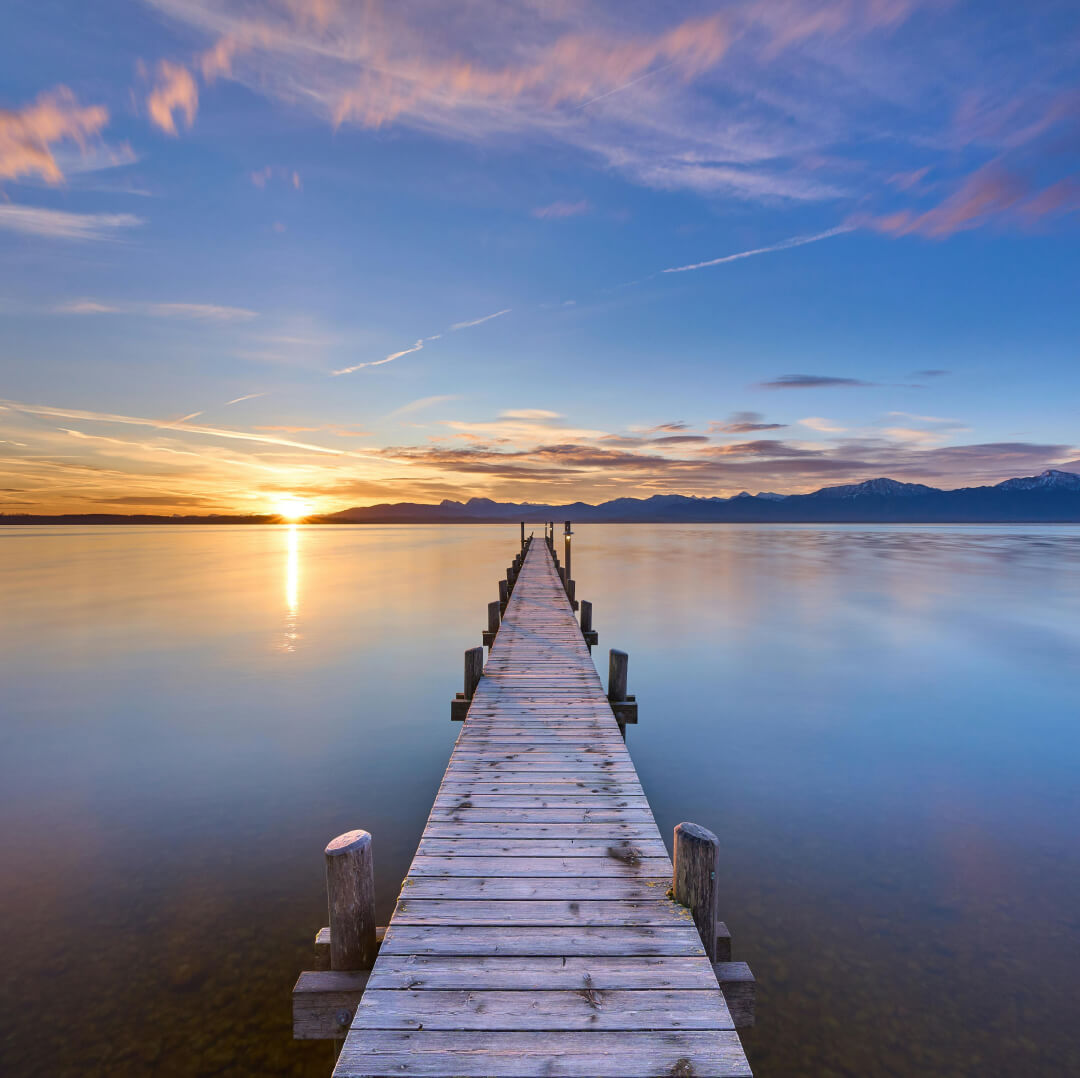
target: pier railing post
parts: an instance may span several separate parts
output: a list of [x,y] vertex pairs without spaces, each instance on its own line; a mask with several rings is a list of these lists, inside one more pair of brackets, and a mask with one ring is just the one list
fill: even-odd
[[675,901],[689,909],[697,927],[710,962],[717,962],[717,876],[719,865],[719,840],[715,834],[702,826],[684,821],[677,825],[674,832],[674,848],[672,893]]
[[330,964],[332,970],[354,971],[372,968],[376,955],[376,933],[373,862],[370,832],[355,830],[341,835],[330,842],[325,849],[330,942]]

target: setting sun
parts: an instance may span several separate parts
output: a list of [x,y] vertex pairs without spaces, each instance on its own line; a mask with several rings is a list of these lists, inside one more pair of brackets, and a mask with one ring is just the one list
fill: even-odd
[[277,499],[275,510],[278,515],[289,520],[298,520],[312,514],[313,508],[310,503],[290,495],[286,495]]

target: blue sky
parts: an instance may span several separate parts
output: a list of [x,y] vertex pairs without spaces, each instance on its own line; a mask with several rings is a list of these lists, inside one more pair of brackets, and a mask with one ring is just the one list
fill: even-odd
[[1080,12],[1073,3],[1014,4],[931,0],[739,0],[680,4],[489,0],[460,4],[329,0],[129,0],[125,3],[13,0],[0,58],[0,511],[269,511],[288,497],[318,511],[383,501],[473,496],[554,501],[677,492],[795,491],[882,475],[954,487],[1080,463],[1077,372],[1080,176]]

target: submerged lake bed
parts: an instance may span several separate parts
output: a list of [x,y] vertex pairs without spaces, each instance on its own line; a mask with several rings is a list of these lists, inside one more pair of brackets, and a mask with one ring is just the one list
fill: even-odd
[[[641,718],[627,742],[666,841],[680,819],[712,828],[721,838],[721,914],[758,981],[758,1026],[745,1040],[756,1076],[1055,1075],[1080,1072],[1080,1040],[1071,1028],[1079,981],[1080,741],[1080,526],[576,525],[573,566],[578,596],[593,601],[602,674],[609,646],[627,650]],[[329,1075],[330,1048],[291,1040],[290,989],[326,916],[321,847],[334,835],[357,826],[373,832],[380,922],[389,916],[459,728],[449,723],[449,700],[460,687],[462,650],[477,644],[497,582],[517,548],[517,526],[26,527],[0,529],[0,639],[4,703],[0,737],[0,931],[8,960],[0,984],[0,1072],[23,1075]]]

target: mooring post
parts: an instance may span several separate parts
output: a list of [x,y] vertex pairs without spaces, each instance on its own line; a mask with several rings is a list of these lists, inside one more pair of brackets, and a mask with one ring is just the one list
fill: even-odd
[[499,600],[502,612],[504,613],[509,600],[509,589],[507,580],[504,578],[499,581],[498,587],[499,589]]
[[713,832],[697,824],[684,822],[677,825],[674,831],[673,894],[674,900],[690,910],[711,963],[717,961],[717,878],[719,863],[719,840]]
[[330,964],[332,970],[352,971],[370,969],[376,957],[376,931],[374,879],[371,834],[363,830],[355,830],[340,835],[329,843],[325,849],[330,941]]
[[593,628],[592,621],[592,602],[583,599],[580,604],[580,624],[583,636],[590,650],[594,645],[598,643],[598,635]]
[[625,735],[625,725],[638,723],[638,706],[635,697],[627,693],[628,681],[628,654],[620,650],[610,649],[609,656],[608,698],[620,730]]
[[474,647],[464,652],[464,697],[470,701],[474,695],[476,688],[483,673],[484,661],[483,647]]
[[628,653],[615,649],[610,649],[609,656],[608,699],[613,702],[622,701],[626,699],[628,679]]
[[490,648],[493,644],[500,627],[501,621],[501,606],[500,601],[496,600],[489,603],[487,609],[488,618],[487,627],[483,634],[483,645]]

